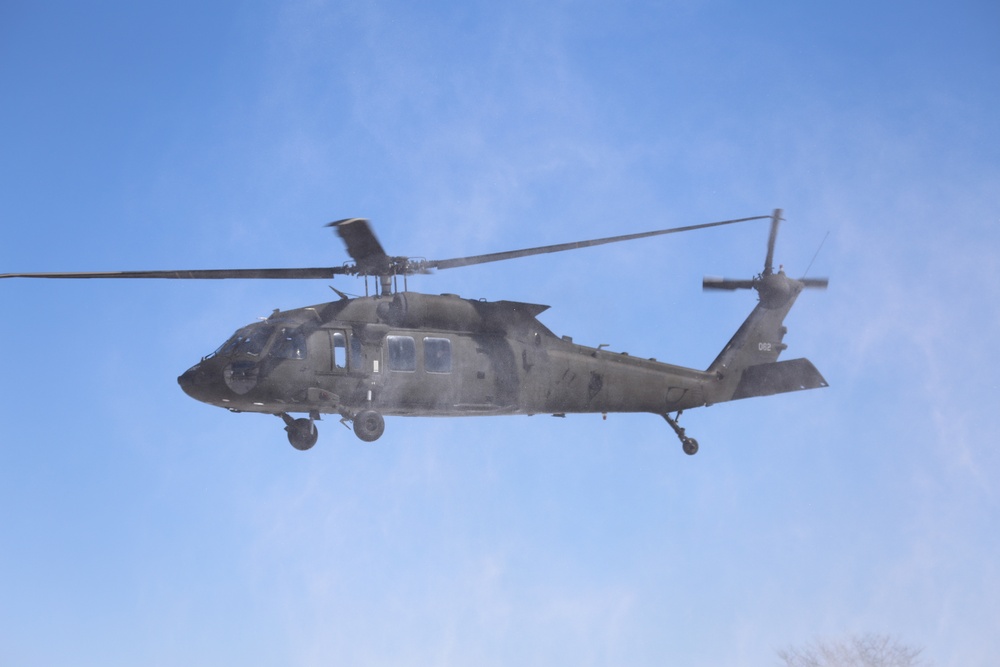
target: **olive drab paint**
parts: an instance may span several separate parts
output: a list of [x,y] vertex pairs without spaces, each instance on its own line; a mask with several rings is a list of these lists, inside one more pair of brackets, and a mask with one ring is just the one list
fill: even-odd
[[[784,348],[784,319],[804,287],[826,287],[826,279],[792,279],[771,266],[781,210],[770,215],[448,260],[425,260],[387,255],[364,218],[347,219],[332,223],[355,263],[326,268],[72,273],[3,274],[0,278],[143,278],[210,279],[233,278],[326,279],[345,274],[377,279],[379,293],[352,299],[341,293],[338,301],[273,313],[266,320],[246,325],[177,379],[182,389],[194,399],[232,411],[273,414],[283,419],[289,442],[297,449],[310,449],[318,440],[317,420],[329,413],[351,422],[359,439],[373,442],[385,432],[384,416],[442,416],[598,413],[651,413],[661,415],[676,433],[686,453],[694,454],[699,446],[676,421],[684,410],[735,400],[828,386],[808,359],[777,360]],[[707,369],[699,370],[576,344],[568,337],[557,337],[537,318],[548,306],[511,301],[486,301],[411,292],[405,288],[408,275],[760,219],[772,218],[763,273],[747,280],[705,278],[705,289],[755,289],[760,299],[751,314]]]

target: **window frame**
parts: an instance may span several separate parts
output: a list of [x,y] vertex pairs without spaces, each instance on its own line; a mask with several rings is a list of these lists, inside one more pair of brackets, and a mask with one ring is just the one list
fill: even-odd
[[301,327],[281,327],[277,329],[268,354],[275,359],[290,360],[305,360],[308,356],[308,337],[302,332]]
[[[385,337],[386,360],[386,366],[388,370],[393,372],[410,373],[416,372],[417,368],[416,339],[411,335],[392,334]],[[395,347],[398,340],[401,347]]]
[[[433,374],[443,375],[452,373],[453,367],[452,342],[450,338],[439,336],[425,336],[422,341],[423,345],[424,359],[424,368],[425,372]],[[440,346],[444,353],[439,357],[431,355],[430,351]]]

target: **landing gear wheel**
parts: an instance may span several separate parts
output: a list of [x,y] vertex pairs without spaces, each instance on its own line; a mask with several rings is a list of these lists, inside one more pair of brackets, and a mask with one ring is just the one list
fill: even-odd
[[689,455],[693,455],[697,453],[699,446],[697,440],[692,438],[685,438],[682,442],[682,448],[685,454]]
[[364,410],[356,415],[353,420],[353,425],[354,431],[358,438],[366,442],[374,442],[384,433],[385,425],[383,417],[377,412],[370,410]]
[[660,414],[668,423],[674,431],[681,443],[684,453],[690,456],[696,454],[699,448],[698,442],[693,438],[686,436],[685,429],[679,426],[677,420],[682,413],[679,411],[676,418],[673,418],[667,413]]
[[300,451],[304,451],[308,450],[314,446],[318,439],[318,431],[313,420],[306,418],[301,418],[292,420],[288,422],[285,428],[289,442],[294,448]]

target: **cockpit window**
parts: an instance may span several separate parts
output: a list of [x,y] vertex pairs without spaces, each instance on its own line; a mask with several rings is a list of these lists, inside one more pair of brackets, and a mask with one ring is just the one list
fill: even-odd
[[240,343],[236,347],[235,352],[252,356],[259,356],[273,333],[275,327],[269,326],[259,326],[251,329]]
[[236,333],[209,356],[227,356],[231,354],[237,345],[243,338],[240,333]]
[[306,338],[298,329],[290,328],[281,328],[278,333],[272,346],[270,354],[274,357],[286,359],[304,359],[306,356]]
[[285,327],[277,328],[269,324],[265,325],[252,325],[239,330],[210,356],[221,356],[228,357],[236,355],[259,356],[267,346],[269,340],[274,334],[274,341],[270,347],[269,356],[284,359],[305,359],[307,351],[306,337],[298,327]]
[[237,332],[210,356],[230,356],[238,354],[244,354],[252,356],[259,356],[274,331],[274,326],[257,326],[243,329]]

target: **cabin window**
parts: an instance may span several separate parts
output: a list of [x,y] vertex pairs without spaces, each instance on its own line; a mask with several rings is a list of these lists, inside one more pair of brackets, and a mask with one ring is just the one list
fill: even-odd
[[283,359],[304,359],[306,356],[306,342],[305,337],[298,329],[290,328],[283,328],[279,330],[271,349],[271,356]]
[[388,354],[388,366],[390,371],[400,371],[411,372],[416,370],[416,351],[414,338],[407,336],[387,336],[386,339]]
[[345,369],[347,364],[346,353],[346,337],[344,333],[340,331],[332,332],[333,346],[333,363],[335,369]]
[[450,373],[452,369],[452,360],[451,341],[446,338],[438,338],[428,337],[423,339],[424,345],[424,367],[426,372],[431,373]]

